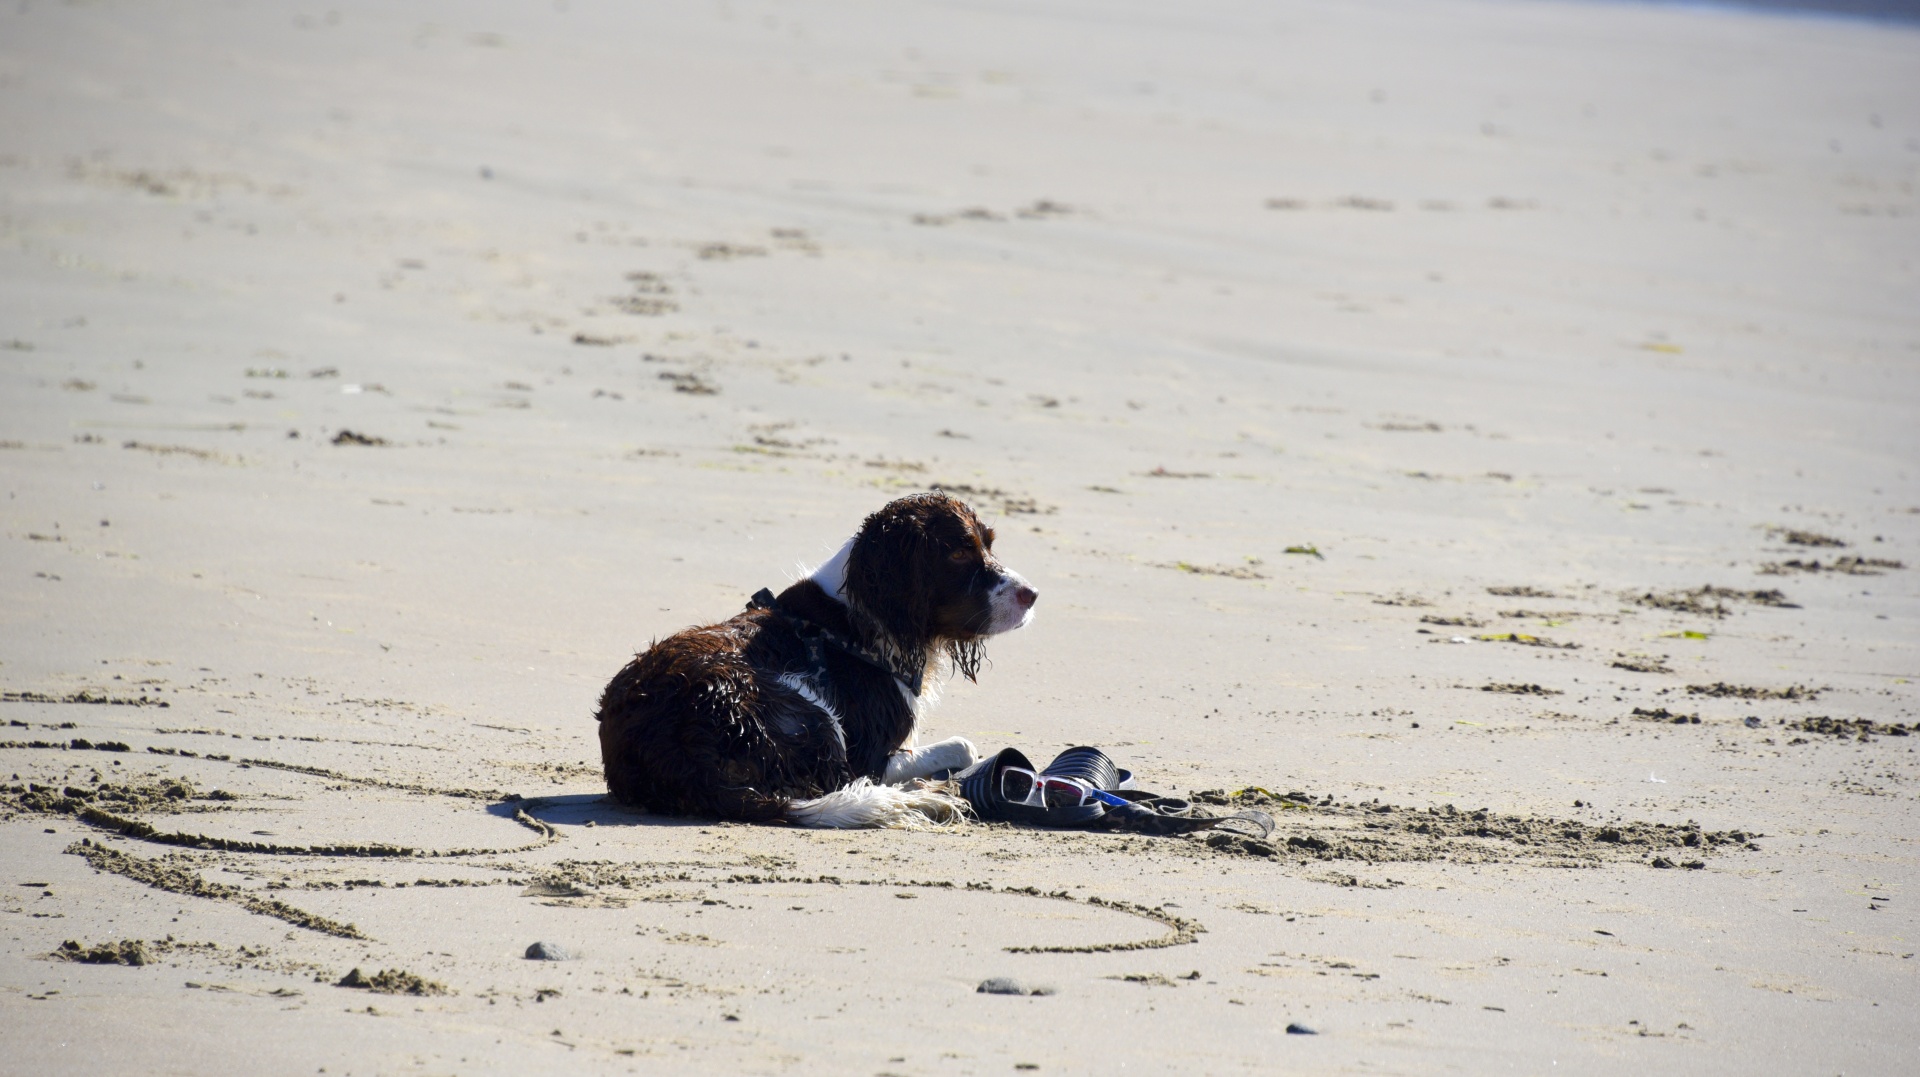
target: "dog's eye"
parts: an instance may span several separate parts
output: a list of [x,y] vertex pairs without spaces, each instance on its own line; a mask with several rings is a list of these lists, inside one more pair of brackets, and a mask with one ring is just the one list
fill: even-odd
[[949,560],[955,563],[964,563],[970,560],[974,557],[974,551],[966,548],[962,548],[954,550],[949,556]]

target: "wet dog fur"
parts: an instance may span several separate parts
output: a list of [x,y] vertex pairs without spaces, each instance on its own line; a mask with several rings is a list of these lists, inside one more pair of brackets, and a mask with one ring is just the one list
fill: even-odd
[[[777,595],[778,609],[750,608],[723,622],[685,630],[655,643],[628,663],[603,690],[597,717],[608,790],[623,803],[664,814],[748,821],[785,821],[814,826],[919,825],[958,813],[960,801],[915,779],[971,764],[978,752],[962,737],[914,749],[915,726],[943,665],[973,680],[979,670],[984,639],[1028,623],[1037,594],[1024,578],[1004,566],[992,552],[995,533],[957,498],[936,491],[897,499],[871,515],[833,558]],[[811,658],[795,617],[856,645],[868,658],[834,645],[819,648],[822,669]]]

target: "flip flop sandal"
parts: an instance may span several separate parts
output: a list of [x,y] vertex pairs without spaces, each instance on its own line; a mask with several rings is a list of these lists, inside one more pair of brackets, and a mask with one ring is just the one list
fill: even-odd
[[1158,795],[1132,788],[1132,773],[1121,769],[1100,749],[1089,746],[1076,746],[1063,751],[1041,772],[1047,775],[1074,778],[1130,802],[1128,806],[1111,806],[1105,823],[1110,828],[1152,833],[1183,833],[1212,828],[1230,822],[1255,831],[1263,838],[1272,832],[1274,822],[1266,813],[1251,811],[1220,818],[1194,815],[1193,805],[1185,799]]
[[1013,802],[1003,794],[1002,771],[1011,766],[1033,772],[1033,764],[1018,749],[1007,748],[954,776],[961,793],[979,818],[986,821],[1003,821],[1048,828],[1088,828],[1097,824],[1109,808],[1104,804],[1052,807]]
[[1132,778],[1130,772],[1120,770],[1109,756],[1097,747],[1079,746],[1067,749],[1059,754],[1041,773],[1049,776],[1069,778],[1085,782],[1094,788],[1104,790],[1116,790]]
[[1274,828],[1272,817],[1263,812],[1247,811],[1223,818],[1195,815],[1192,803],[1183,799],[1163,796],[1132,788],[1132,773],[1117,767],[1102,750],[1088,746],[1076,746],[1061,753],[1038,775],[1045,777],[1070,779],[1107,794],[1106,802],[1067,806],[1046,806],[1016,802],[1005,797],[1002,773],[1009,766],[1034,773],[1032,763],[1018,750],[1009,747],[953,777],[978,818],[1051,828],[1102,829],[1161,835],[1192,833],[1232,823],[1266,837]]

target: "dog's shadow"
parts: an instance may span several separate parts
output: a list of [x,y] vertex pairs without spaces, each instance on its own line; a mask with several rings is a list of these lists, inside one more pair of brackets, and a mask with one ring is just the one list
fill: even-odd
[[510,820],[520,813],[553,827],[634,825],[676,827],[712,825],[712,820],[659,815],[626,806],[601,793],[518,798],[487,805],[489,815]]

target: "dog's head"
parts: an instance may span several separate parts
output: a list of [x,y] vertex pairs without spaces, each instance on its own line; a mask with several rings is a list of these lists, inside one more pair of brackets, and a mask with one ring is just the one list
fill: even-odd
[[987,637],[1021,627],[1031,619],[1037,593],[1024,578],[1001,563],[991,550],[996,534],[967,505],[946,493],[930,492],[894,500],[867,518],[854,538],[848,556],[843,594],[852,606],[873,620],[900,648],[925,653],[944,648],[954,660],[955,668],[972,679],[981,661],[979,644]]

